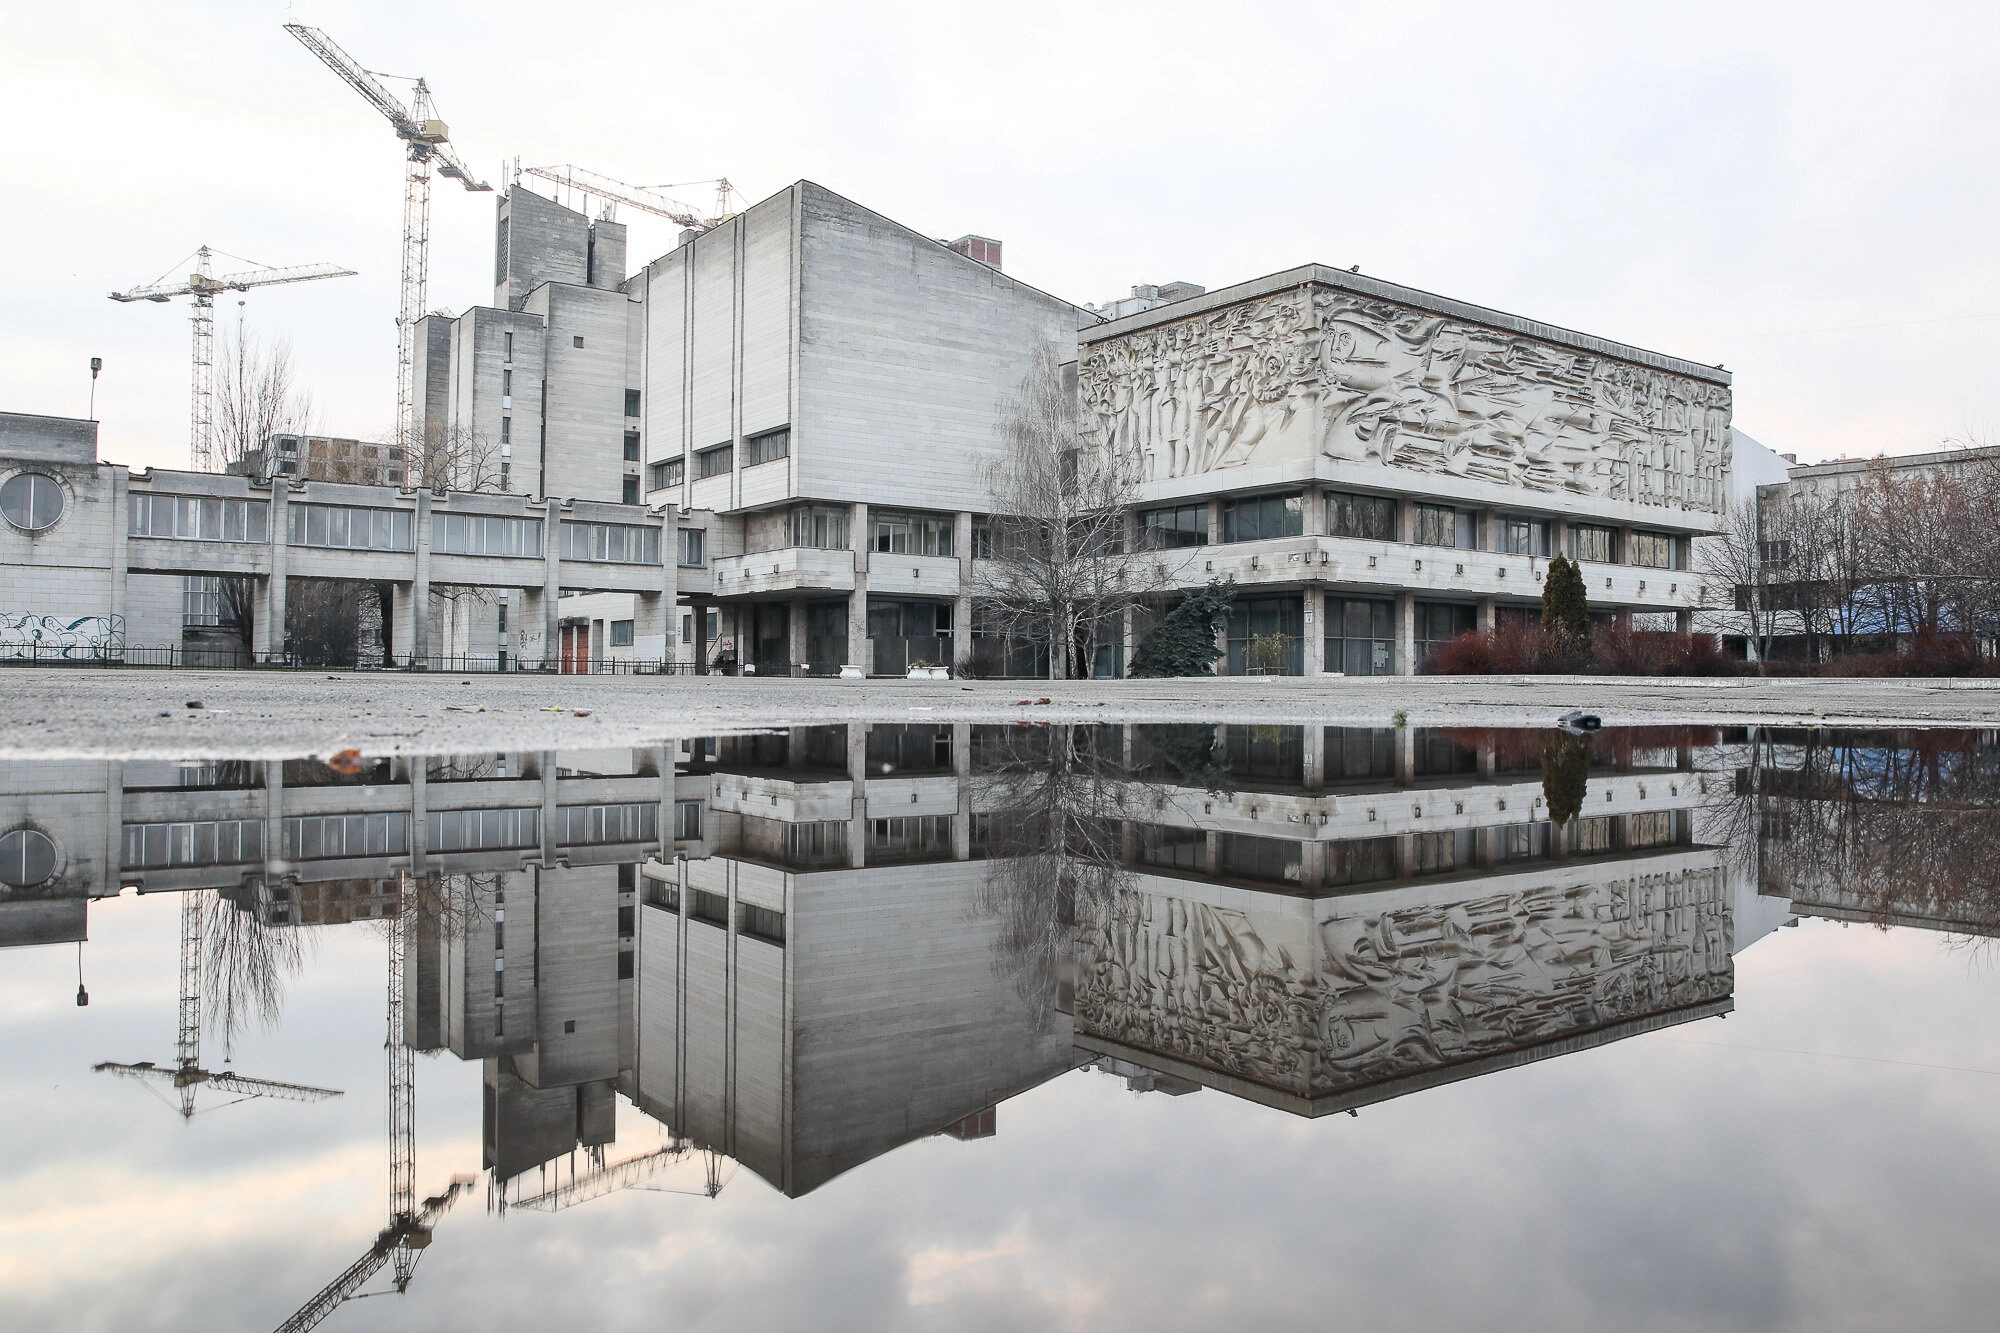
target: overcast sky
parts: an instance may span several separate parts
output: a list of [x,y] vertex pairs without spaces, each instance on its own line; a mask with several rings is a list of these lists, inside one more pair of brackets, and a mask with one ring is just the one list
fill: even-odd
[[[462,157],[498,185],[504,160],[576,164],[649,185],[727,175],[753,200],[807,177],[928,234],[1002,237],[1010,273],[1081,304],[1175,278],[1217,287],[1309,261],[1324,262],[1733,369],[1739,427],[1802,460],[1930,448],[1942,437],[2000,429],[2000,257],[1994,237],[2000,134],[2000,6],[1966,5],[1100,5],[371,3],[44,4],[0,0],[0,104],[8,207],[0,215],[12,312],[0,325],[0,410],[84,415],[90,355],[106,358],[97,398],[103,457],[136,465],[185,465],[189,361],[186,305],[115,305],[104,294],[156,278],[201,243],[266,264],[339,262],[360,277],[253,292],[243,313],[253,330],[288,337],[329,432],[378,436],[393,418],[401,153],[386,123],[282,30],[287,18],[323,27],[370,69],[427,77]],[[457,310],[491,300],[493,200],[440,182],[433,204],[430,305]],[[629,215],[635,264],[671,246],[674,227]]]

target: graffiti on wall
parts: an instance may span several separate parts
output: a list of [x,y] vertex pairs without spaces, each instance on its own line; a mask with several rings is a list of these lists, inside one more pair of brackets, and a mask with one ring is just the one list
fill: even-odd
[[53,660],[103,660],[121,655],[124,644],[124,617],[116,615],[101,615],[67,619],[61,616],[0,612],[0,659],[35,658]]

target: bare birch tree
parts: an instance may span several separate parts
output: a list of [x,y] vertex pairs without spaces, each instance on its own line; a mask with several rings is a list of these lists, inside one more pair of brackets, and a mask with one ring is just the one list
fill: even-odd
[[224,466],[240,461],[275,434],[308,434],[313,430],[316,413],[311,392],[297,383],[290,345],[282,336],[269,342],[241,327],[233,338],[225,328],[217,358],[214,397],[216,451]]
[[1782,563],[1766,557],[1781,553],[1783,548],[1768,545],[1758,500],[1753,497],[1723,511],[1719,531],[1696,542],[1696,569],[1701,579],[1701,606],[1706,610],[1720,613],[1726,622],[1732,612],[1746,616],[1747,634],[1761,669],[1769,654],[1777,623],[1776,586],[1782,571]]
[[1073,375],[1058,363],[1055,346],[1043,343],[1029,372],[1005,407],[1002,426],[1006,449],[984,472],[991,499],[991,550],[974,562],[971,587],[978,609],[996,631],[1048,651],[1050,679],[1068,679],[1079,651],[1121,628],[1123,612],[1166,584],[1166,568],[1154,555],[1127,550],[1126,529],[1136,494],[1136,477],[1110,450],[1083,447],[1078,432],[1078,405]]

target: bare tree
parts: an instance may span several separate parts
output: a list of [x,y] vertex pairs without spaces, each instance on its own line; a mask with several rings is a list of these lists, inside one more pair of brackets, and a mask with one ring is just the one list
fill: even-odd
[[971,590],[990,626],[1008,637],[1047,650],[1050,679],[1068,679],[1080,649],[1103,641],[1121,626],[1124,613],[1167,582],[1166,566],[1154,555],[1127,549],[1126,529],[1137,491],[1132,467],[1108,449],[1086,449],[1080,444],[1074,375],[1058,363],[1055,346],[1044,344],[1003,414],[1004,453],[986,468],[985,479],[991,498],[991,550],[974,562]]
[[241,461],[275,434],[304,434],[312,432],[316,415],[312,394],[297,383],[289,341],[281,337],[268,341],[240,326],[234,338],[224,329],[216,365],[214,398],[216,454],[224,466]]
[[1777,625],[1776,586],[1783,576],[1782,545],[1766,541],[1766,526],[1758,499],[1752,498],[1723,510],[1720,530],[1696,543],[1696,569],[1701,578],[1701,602],[1704,609],[1727,614],[1734,611],[1747,617],[1748,636],[1760,669],[1769,656]]
[[462,423],[435,422],[401,433],[408,456],[410,485],[441,494],[452,492],[500,493],[511,489],[510,478],[505,474],[499,447],[486,434]]
[[208,1021],[227,1048],[254,1023],[268,1031],[281,1015],[287,980],[302,966],[307,939],[304,927],[275,927],[263,921],[253,901],[226,901],[219,896],[201,904],[200,982],[206,1003]]

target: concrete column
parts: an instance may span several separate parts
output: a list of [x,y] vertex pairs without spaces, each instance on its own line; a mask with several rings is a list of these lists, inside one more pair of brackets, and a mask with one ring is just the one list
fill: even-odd
[[129,512],[128,489],[129,474],[126,468],[115,466],[110,469],[111,493],[111,533],[109,607],[109,653],[122,658],[125,645],[125,624],[129,563],[128,540]]
[[1324,594],[1318,587],[1308,586],[1302,593],[1303,674],[1307,677],[1319,677],[1324,671]]
[[1210,545],[1219,544],[1223,541],[1222,522],[1223,501],[1218,497],[1212,497],[1207,501],[1208,513],[1208,540]]
[[1490,741],[1479,745],[1476,749],[1477,776],[1483,781],[1492,781],[1496,774],[1497,764],[1496,745]]
[[1323,886],[1327,857],[1327,846],[1325,842],[1314,839],[1305,842],[1302,848],[1301,865],[1301,889],[1316,890]]
[[1491,869],[1497,860],[1497,830],[1491,827],[1486,827],[1475,831],[1475,860],[1478,867],[1484,869]]
[[869,510],[867,504],[857,503],[852,506],[851,525],[851,540],[854,564],[854,589],[849,598],[847,662],[859,666],[864,675],[871,673],[873,665],[867,629],[869,549],[870,545]]
[[847,726],[847,762],[851,790],[849,838],[850,842],[850,867],[857,868],[865,867],[868,832],[866,746],[867,726],[860,722],[849,722]]
[[962,722],[952,724],[952,762],[956,785],[956,808],[952,832],[954,859],[970,860],[971,825],[972,819],[971,724]]
[[391,617],[389,653],[396,661],[407,661],[415,655],[415,629],[417,617],[413,613],[414,602],[413,591],[415,584],[391,584]]
[[656,593],[642,593],[634,597],[634,624],[633,631],[635,660],[655,661],[655,645],[660,660],[670,659],[671,655],[667,647],[668,639],[677,627],[672,624],[673,593],[669,589]]
[[1304,727],[1302,755],[1302,789],[1309,793],[1323,791],[1324,755],[1324,729],[1316,725]]
[[539,823],[540,844],[542,864],[546,867],[554,864],[557,856],[557,825],[559,802],[556,751],[543,751],[538,754],[541,791]]
[[1500,521],[1498,510],[1491,506],[1481,511],[1478,549],[1488,552],[1498,552],[1498,546]]
[[1408,497],[1397,497],[1396,541],[1405,544],[1414,544],[1415,536],[1414,501]]
[[560,653],[560,610],[558,605],[561,591],[561,501],[552,497],[546,500],[543,538],[544,570],[543,605],[544,663],[557,660]]
[[1681,635],[1687,635],[1693,632],[1692,610],[1684,609],[1675,612],[1675,632]]
[[1303,494],[1303,534],[1307,536],[1327,536],[1326,509],[1323,490],[1317,483],[1306,485]]
[[1395,674],[1403,676],[1414,675],[1416,668],[1414,592],[1402,591],[1395,595],[1395,643],[1394,662]]
[[428,759],[422,755],[413,755],[406,761],[410,795],[410,865],[412,873],[421,874],[427,871],[428,838],[427,775]]
[[283,822],[284,816],[283,779],[283,761],[266,761],[264,765],[265,809],[264,855],[267,880],[284,874]]
[[[955,671],[960,661],[969,658],[971,650],[972,597],[973,575],[972,544],[973,514],[967,510],[954,515],[954,548],[958,563],[958,591],[953,607],[952,660],[948,663]],[[1130,530],[1130,514],[1126,518],[1126,530]]]
[[795,595],[787,605],[788,627],[788,658],[792,665],[794,675],[806,675],[807,644],[806,633],[806,599]]
[[428,489],[419,488],[416,494],[416,505],[414,543],[414,573],[411,591],[411,631],[409,651],[414,661],[410,664],[418,669],[427,669],[432,651],[430,577],[432,511],[433,495]]
[[1135,623],[1135,609],[1127,605],[1121,613],[1120,634],[1122,671],[1129,675],[1136,648]]
[[[541,624],[543,620],[542,604],[544,600],[544,590],[540,587],[519,589],[520,604],[512,633],[516,645],[515,662],[516,669],[521,669],[527,662],[535,660],[529,656],[531,645],[530,628]],[[540,655],[545,660],[549,650],[545,647]]]
[[274,479],[271,486],[270,507],[270,571],[260,603],[263,611],[262,646],[253,650],[279,655],[285,651],[286,591],[289,522],[288,517],[289,485],[281,479]]
[[1491,632],[1496,626],[1496,599],[1492,597],[1482,597],[1477,599],[1477,615],[1476,628],[1482,632]]
[[1568,555],[1568,521],[1563,518],[1555,518],[1551,520],[1550,543],[1550,557],[1559,554]]
[[707,629],[708,621],[708,603],[698,599],[691,603],[692,621],[694,628],[694,674],[703,675],[709,674],[709,661],[710,647]]
[[1409,785],[1415,781],[1414,727],[1404,726],[1395,729],[1394,733],[1396,745],[1395,778],[1399,785]]

